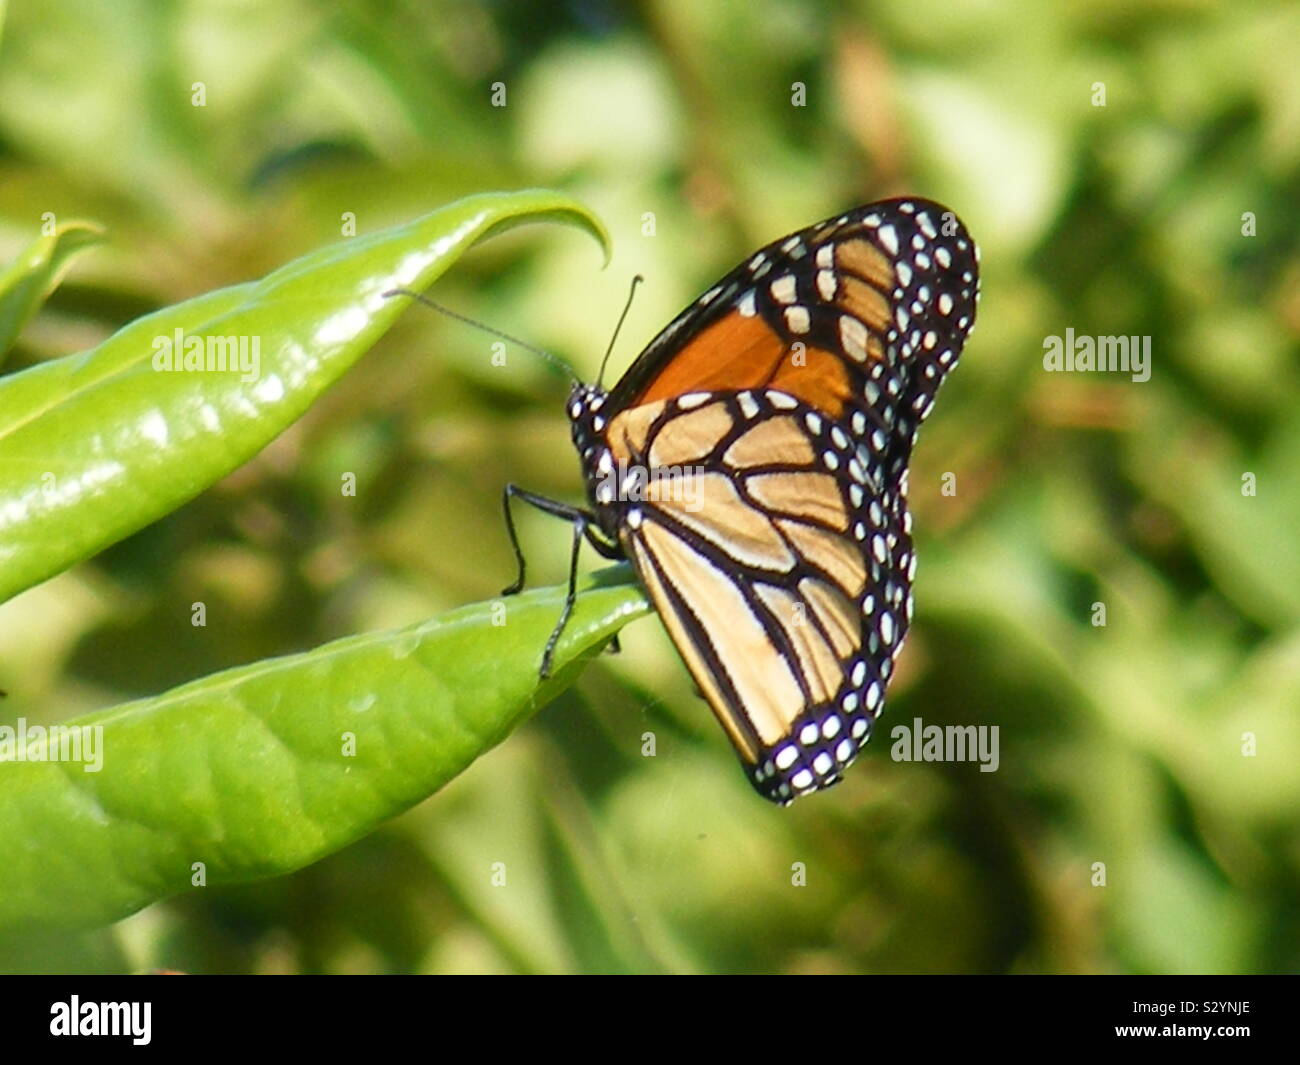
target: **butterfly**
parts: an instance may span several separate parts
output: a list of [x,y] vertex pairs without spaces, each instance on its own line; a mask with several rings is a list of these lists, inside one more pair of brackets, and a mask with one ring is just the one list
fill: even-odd
[[507,485],[504,504],[520,575],[507,594],[523,588],[524,564],[510,511],[516,497],[574,524],[568,601],[542,657],[543,676],[573,606],[575,565],[584,540],[605,558],[629,560],[677,649],[760,795],[781,805],[836,783],[869,738],[913,613],[912,584],[916,568],[907,498],[908,464],[916,434],[972,329],[978,295],[978,249],[954,213],[933,201],[909,197],[871,203],[794,233],[757,251],[699,297],[658,334],[614,387],[575,383],[567,408],[590,506],[574,507]]

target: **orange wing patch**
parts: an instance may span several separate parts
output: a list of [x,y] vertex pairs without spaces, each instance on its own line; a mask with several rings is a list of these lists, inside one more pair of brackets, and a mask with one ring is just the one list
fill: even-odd
[[723,460],[728,466],[740,470],[777,463],[799,466],[811,466],[816,458],[807,436],[790,416],[771,418],[761,422],[740,436],[725,452]]
[[855,608],[855,604],[837,590],[824,582],[810,578],[805,578],[799,582],[798,590],[828,633],[838,655],[846,659],[861,646],[861,613]]
[[843,678],[843,668],[835,653],[807,618],[807,605],[786,589],[758,583],[755,587],[755,593],[784,632],[794,650],[799,663],[801,673],[809,687],[812,701],[822,703],[829,702],[834,698]]
[[772,381],[770,386],[792,395],[834,419],[840,418],[851,392],[847,370],[841,358],[824,350],[810,347],[801,353],[802,365],[796,364],[793,354],[785,362]]
[[761,387],[772,377],[780,362],[790,354],[787,345],[757,316],[747,317],[734,310],[702,331],[674,355],[662,371],[629,406],[649,403],[698,391],[735,391]]
[[651,467],[674,466],[702,462],[735,426],[726,404],[715,402],[685,414],[678,414],[659,431],[651,445],[648,458]]
[[892,291],[896,284],[894,267],[881,251],[868,241],[859,237],[836,244],[834,256],[836,264],[841,271],[854,274],[883,291]]
[[673,480],[658,480],[647,487],[646,500],[731,556],[747,565],[776,572],[787,572],[795,566],[796,559],[768,516],[743,501],[730,477],[723,473],[710,472],[690,475]]
[[849,523],[847,511],[836,480],[831,475],[819,473],[783,473],[754,474],[746,479],[745,486],[754,499],[768,511],[824,525],[841,532],[847,529]]
[[872,286],[853,277],[846,276],[842,280],[844,292],[843,305],[854,315],[867,325],[874,334],[882,334],[890,328],[890,310],[889,303],[881,292]]
[[835,418],[840,417],[851,391],[847,370],[837,354],[805,345],[795,349],[768,326],[760,316],[745,316],[734,310],[705,329],[683,347],[629,404],[630,409],[698,391],[732,392],[769,387],[783,391]]
[[855,598],[863,591],[866,581],[866,565],[861,553],[851,541],[817,527],[794,521],[778,519],[778,527],[791,541],[800,554],[829,574],[846,594]]
[[646,450],[650,427],[662,412],[666,404],[663,400],[630,408],[619,413],[611,421],[606,432],[606,440],[616,459],[630,464],[634,455],[643,455]]
[[760,743],[767,746],[777,743],[806,704],[790,665],[781,656],[770,654],[766,631],[735,583],[671,532],[649,521],[639,532],[628,537],[637,568],[663,621],[697,683],[738,750],[753,764],[759,755],[753,738],[740,729],[737,716],[699,645],[690,632],[688,617],[684,616],[664,582],[680,596],[722,664],[723,671]]

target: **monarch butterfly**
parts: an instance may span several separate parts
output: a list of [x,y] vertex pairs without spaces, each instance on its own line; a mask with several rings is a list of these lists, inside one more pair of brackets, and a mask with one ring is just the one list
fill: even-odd
[[574,523],[569,599],[542,657],[543,676],[573,605],[575,564],[584,538],[604,557],[629,559],[674,643],[761,795],[780,804],[836,783],[868,739],[913,612],[911,585],[916,566],[907,501],[908,462],[916,433],[972,328],[978,291],[978,250],[954,213],[932,201],[909,197],[871,203],[804,229],[760,249],[691,304],[654,339],[612,390],[575,382],[568,403],[573,439],[581,458],[590,509],[577,508],[507,485],[503,504],[520,574],[506,595],[522,589],[525,567],[509,505],[515,497]]

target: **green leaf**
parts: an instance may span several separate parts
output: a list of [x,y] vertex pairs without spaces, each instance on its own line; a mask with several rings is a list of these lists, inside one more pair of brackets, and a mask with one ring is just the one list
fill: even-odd
[[[508,227],[543,218],[578,225],[599,239],[608,254],[608,238],[599,221],[577,202],[553,192],[535,191],[473,195],[409,223],[320,249],[273,272],[261,281],[215,292],[136,321],[89,352],[43,364],[0,381],[0,601],[67,568],[171,511],[248,460],[302,414],[405,310],[408,300],[383,296],[393,287],[425,288],[478,240]],[[175,371],[165,357],[178,340],[183,352],[201,340],[208,354],[233,360],[236,345],[247,355],[239,370]]]
[[73,221],[57,225],[52,232],[42,235],[22,252],[0,275],[0,364],[23,328],[55,288],[76,254],[105,240],[101,227],[85,222]]
[[649,610],[624,565],[589,578],[557,649],[555,676],[540,685],[537,672],[543,647],[563,608],[564,588],[537,589],[498,603],[475,604],[403,630],[345,638],[307,653],[255,663],[193,682],[162,695],[75,719],[64,727],[97,726],[101,767],[89,773],[85,747],[82,762],[35,760],[53,754],[54,736],[32,737],[15,753],[15,735],[0,733],[0,928],[37,925],[90,926],[115,921],[158,899],[188,890],[200,862],[207,886],[282,875],[329,855],[437,790],[570,684],[582,666],[623,624]]

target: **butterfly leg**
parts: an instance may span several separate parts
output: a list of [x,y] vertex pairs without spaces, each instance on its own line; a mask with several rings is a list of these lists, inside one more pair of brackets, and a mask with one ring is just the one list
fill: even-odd
[[576,581],[578,560],[583,537],[586,530],[586,516],[579,516],[573,520],[573,536],[567,592],[562,612],[546,644],[539,672],[542,679],[550,677],[554,651],[559,639],[571,616],[576,600]]
[[503,591],[502,595],[513,595],[522,590],[525,580],[526,564],[513,519],[510,501],[517,497],[544,512],[570,522],[573,528],[573,544],[570,562],[567,593],[562,613],[547,642],[539,672],[543,679],[550,675],[554,649],[571,615],[576,599],[577,566],[581,544],[584,537],[605,558],[620,558],[621,554],[616,545],[608,543],[596,534],[597,528],[594,515],[582,509],[526,491],[513,484],[507,484],[503,494],[503,507],[512,546],[519,566],[517,580]]
[[575,524],[581,523],[584,528],[592,517],[581,509],[527,491],[509,482],[503,491],[503,508],[507,529],[518,567],[517,579],[501,593],[505,595],[515,595],[523,589],[526,573],[526,563],[519,540],[511,509],[511,500],[517,497],[544,512]]

